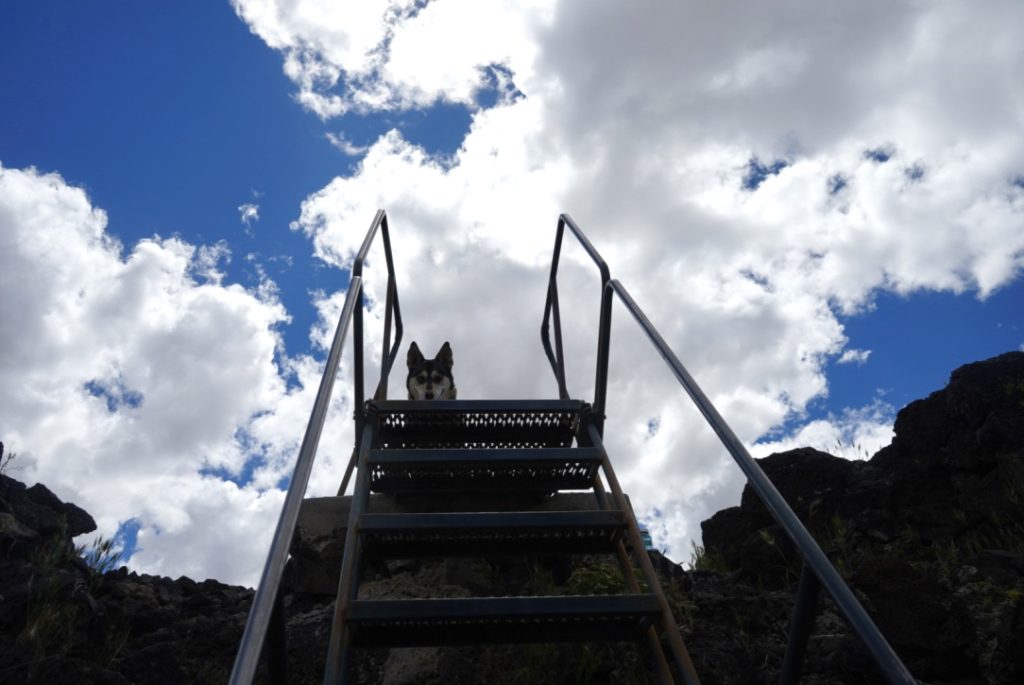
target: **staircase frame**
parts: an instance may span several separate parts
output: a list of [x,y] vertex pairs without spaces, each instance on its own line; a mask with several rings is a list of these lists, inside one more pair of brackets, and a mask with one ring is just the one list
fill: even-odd
[[[542,342],[557,381],[560,400],[568,400],[558,298],[557,273],[564,230],[567,226],[599,268],[602,288],[593,409],[578,438],[578,444],[599,447],[612,502],[596,472],[593,487],[601,508],[629,512],[627,534],[647,579],[656,578],[635,522],[602,444],[608,376],[612,301],[616,295],[647,336],[748,479],[752,487],[804,556],[804,566],[780,683],[797,683],[821,585],[829,592],[889,682],[911,684],[915,681],[800,521],[624,287],[612,277],[606,263],[581,230],[566,213],[559,217],[541,332]],[[285,629],[281,582],[326,415],[350,322],[353,330],[355,435],[359,437],[338,492],[343,495],[354,469],[359,466],[350,517],[366,511],[369,475],[366,462],[374,437],[374,426],[364,412],[364,388],[363,311],[365,307],[363,264],[378,232],[382,237],[388,274],[381,371],[373,400],[386,401],[388,379],[402,339],[402,325],[386,213],[378,209],[350,271],[349,287],[290,484],[246,625],[229,683],[251,684],[261,655],[266,654],[272,683],[287,683]],[[352,597],[337,603],[325,682],[333,682],[345,672],[344,623]],[[680,675],[689,683],[699,682],[670,612],[662,610],[663,629]],[[358,588],[358,570],[354,525],[349,524],[339,588]],[[637,591],[625,544],[619,541],[617,555],[632,593]],[[659,583],[648,581],[663,608],[668,606]],[[660,640],[652,625],[648,630],[648,642],[660,653]],[[658,666],[659,678],[672,682],[663,656]],[[554,323],[554,348],[549,335],[549,324]],[[396,337],[391,343],[392,325]]]

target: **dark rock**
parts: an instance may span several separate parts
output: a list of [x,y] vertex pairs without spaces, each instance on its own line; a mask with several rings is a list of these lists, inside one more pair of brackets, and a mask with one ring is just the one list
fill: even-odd
[[24,530],[30,531],[35,535],[47,536],[62,531],[73,537],[95,531],[97,525],[90,515],[74,504],[62,502],[41,483],[28,488],[18,481],[0,474],[0,512],[12,516]]
[[[1024,354],[1015,352],[957,369],[946,388],[907,406],[897,416],[894,441],[867,462],[851,462],[803,448],[759,460],[761,466],[860,597],[883,633],[916,677],[933,682],[1017,683],[1024,672],[1024,612],[1020,609],[1024,590]],[[739,506],[718,513],[702,524],[705,549],[733,572],[722,579],[733,585],[722,594],[742,596],[742,587],[792,591],[802,563],[795,549],[748,486]],[[839,682],[859,682],[857,672],[872,683],[871,666],[841,620],[833,636],[847,651]],[[815,651],[813,633],[805,674],[835,672],[834,658]],[[698,594],[705,577],[694,577],[698,623],[705,609]],[[734,672],[724,680],[739,683]]]

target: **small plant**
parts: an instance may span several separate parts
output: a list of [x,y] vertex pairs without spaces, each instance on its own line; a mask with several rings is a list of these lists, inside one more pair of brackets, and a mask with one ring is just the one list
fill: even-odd
[[625,582],[619,569],[611,564],[600,563],[576,568],[569,578],[568,585],[570,593],[580,595],[601,595],[620,594],[624,592]]
[[0,442],[0,475],[5,474],[11,469],[11,464],[16,457],[16,453],[10,452],[4,454],[4,446],[2,442]]
[[101,535],[96,537],[88,547],[83,545],[78,549],[79,553],[94,572],[101,575],[116,569],[121,558],[121,551],[114,548],[114,539],[106,539]]
[[[787,557],[782,547],[778,542],[774,535],[767,529],[760,529],[758,533],[762,541],[768,546],[775,550],[779,557],[784,571],[784,576],[787,583],[792,583],[796,582],[798,575],[791,566],[790,560]],[[760,583],[764,578],[759,575],[758,579]]]
[[935,544],[933,549],[936,561],[942,573],[947,576],[952,572],[953,567],[959,563],[960,559],[960,552],[955,542],[951,540],[944,543]]
[[958,508],[954,508],[952,512],[953,519],[959,524],[963,526],[967,525],[968,519],[966,512]]
[[834,456],[853,461],[866,461],[870,459],[871,455],[868,449],[858,442],[852,440],[848,442],[841,438],[837,438],[833,446],[821,450]]
[[91,570],[89,581],[89,593],[95,592],[101,585],[105,574],[118,568],[121,557],[121,550],[115,548],[115,543],[113,539],[105,538],[100,534],[87,546],[83,544],[75,548],[76,554],[84,560]]
[[962,538],[963,547],[968,554],[977,555],[987,550],[994,549],[1020,554],[1024,554],[1024,525],[1017,523],[1010,523],[994,528],[990,528],[984,532],[976,530],[972,531]]
[[695,628],[697,605],[675,581],[662,584],[671,609],[679,627],[685,634],[691,634]]
[[1016,396],[1019,400],[1020,406],[1024,407],[1024,379],[1015,379],[1007,382],[1004,388],[1006,395],[1012,398]]
[[689,564],[690,570],[715,572],[724,573],[730,570],[729,566],[721,553],[714,551],[708,551],[705,546],[699,545],[694,541],[691,540],[691,552]]
[[548,596],[557,594],[557,586],[550,570],[537,563],[531,563],[528,570],[528,578],[527,583],[530,590],[534,595],[543,596]]
[[76,548],[68,541],[66,521],[62,520],[59,528],[47,543],[39,547],[33,555],[35,570],[29,582],[25,625],[17,639],[36,660],[58,653],[63,655],[69,648],[78,608],[71,597],[75,587],[69,584],[68,579],[62,572],[64,568],[76,555]]

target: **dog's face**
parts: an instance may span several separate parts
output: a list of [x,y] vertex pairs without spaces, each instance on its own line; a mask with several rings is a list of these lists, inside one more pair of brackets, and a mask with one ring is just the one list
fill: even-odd
[[452,349],[446,341],[435,358],[430,360],[424,358],[417,345],[414,341],[410,347],[407,357],[407,363],[409,371],[407,378],[407,387],[410,400],[456,400],[456,389],[451,371],[453,363]]

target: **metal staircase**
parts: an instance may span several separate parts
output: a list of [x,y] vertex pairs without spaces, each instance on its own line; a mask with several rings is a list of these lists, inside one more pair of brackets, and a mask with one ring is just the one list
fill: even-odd
[[[642,545],[638,528],[593,427],[593,415],[587,403],[569,400],[540,401],[380,401],[367,403],[366,415],[327,664],[325,682],[345,682],[353,648],[366,647],[647,639],[662,681],[674,682],[658,633],[664,630],[676,670],[689,682],[698,682],[670,609]],[[366,600],[358,598],[362,562],[370,559],[427,557],[545,556],[616,554],[630,593],[615,595]],[[525,507],[542,495],[584,488],[595,491],[594,509],[581,511],[530,511]],[[367,514],[368,493],[415,495],[434,504],[428,513]],[[459,502],[479,501],[482,494],[492,500],[521,502],[523,511],[464,511]],[[649,592],[641,594],[634,576],[630,550],[643,571]],[[612,498],[606,496],[600,471],[612,486]],[[452,510],[436,513],[436,504]]]
[[[612,278],[599,254],[567,215],[560,217],[542,327],[542,340],[558,384],[559,400],[389,402],[386,397],[388,377],[399,349],[402,327],[386,215],[379,210],[353,265],[349,289],[293,476],[231,677],[231,683],[252,683],[261,654],[265,653],[271,682],[287,683],[284,609],[281,582],[350,320],[353,328],[356,446],[338,492],[342,495],[356,473],[323,682],[347,682],[355,650],[368,647],[616,640],[646,641],[660,682],[700,683],[643,543],[634,515],[602,443],[612,297],[617,294],[654,344],[771,511],[805,556],[805,568],[793,617],[781,683],[797,682],[819,588],[828,590],[891,683],[915,682],[811,537],[624,288]],[[625,583],[624,594],[452,598],[366,599],[359,594],[365,563],[377,559],[510,556],[569,556],[606,553],[617,558]],[[594,403],[571,399],[566,386],[558,304],[557,271],[564,228],[569,228],[600,269],[603,290]],[[382,235],[388,271],[381,376],[372,400],[363,401],[363,261],[378,231]],[[533,504],[558,492],[591,490],[593,506],[585,510],[539,511]],[[370,493],[419,502],[421,506],[396,513],[370,513]],[[636,565],[644,578],[644,591],[633,570]],[[552,348],[548,325],[553,322],[555,338]]]

